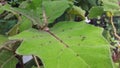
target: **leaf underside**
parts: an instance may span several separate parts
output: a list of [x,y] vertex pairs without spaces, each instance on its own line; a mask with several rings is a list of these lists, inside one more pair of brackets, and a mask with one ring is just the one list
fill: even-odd
[[13,53],[7,50],[2,48],[4,43],[9,40],[8,39],[8,38],[2,35],[0,35],[0,40],[1,38],[0,43],[0,68],[9,68],[7,67],[12,68],[14,68],[15,67],[17,62],[18,62]]
[[[27,3],[24,3],[28,5],[26,6],[23,8],[24,7],[16,8],[12,8],[11,10],[15,12],[19,13],[31,20],[34,24],[41,24],[39,25],[43,24],[43,16],[42,12],[44,12],[42,10],[44,9],[46,14],[47,20],[48,18],[48,23],[53,23],[55,20],[56,19],[62,15],[67,8],[69,8],[69,2],[67,1],[48,1],[50,2],[46,1],[41,2],[41,0],[38,1],[38,0],[33,0],[32,2],[34,3],[29,3],[31,4]],[[33,6],[35,3],[34,2],[38,2],[36,1],[40,2],[41,3],[36,3],[36,5],[37,6]]]
[[1,50],[0,53],[0,68],[9,68],[7,67],[11,68],[15,68],[18,61],[13,54],[14,53],[9,52],[11,51],[5,50]]
[[6,37],[2,35],[0,35],[0,40],[1,38],[0,42],[0,46],[9,39],[6,38],[8,37]]

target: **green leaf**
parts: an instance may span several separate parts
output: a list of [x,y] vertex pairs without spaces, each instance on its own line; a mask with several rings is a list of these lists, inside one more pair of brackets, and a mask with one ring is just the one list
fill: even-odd
[[0,14],[4,12],[4,10],[0,10]]
[[62,1],[44,1],[43,4],[45,10],[48,20],[49,23],[51,23],[55,21],[55,19],[62,15],[69,6],[69,2],[64,0],[60,0]]
[[7,20],[1,19],[0,22],[0,34],[6,34],[6,32],[8,32],[17,22],[18,21],[13,19],[11,20]]
[[15,25],[7,32],[6,31],[6,35],[11,36],[18,34],[19,30],[18,25],[19,27],[19,23]]
[[88,1],[83,1],[77,0],[77,2],[79,2],[78,6],[79,6],[83,9],[87,11],[88,11],[91,6],[89,5],[87,4],[89,4]]
[[93,7],[90,9],[88,17],[91,19],[93,18],[97,18],[97,17],[102,15],[104,11],[103,8],[104,7],[96,6],[94,7]]
[[37,1],[39,0],[32,0],[31,3],[33,3],[29,6],[30,8],[33,7],[33,9],[37,9],[37,8],[42,6],[42,0]]
[[28,10],[32,10],[30,9],[36,10],[39,6],[39,9],[42,5],[42,0],[25,0],[27,1],[22,1],[22,2],[19,6],[19,8],[24,8]]
[[20,22],[19,20],[20,24],[19,28],[20,32],[21,32],[30,28],[32,28],[32,24],[31,20],[27,19],[26,17],[22,16],[22,18]]
[[0,5],[0,10],[2,11],[7,10],[7,11],[10,9],[10,5],[6,4],[5,6]]
[[97,6],[97,1],[100,1],[98,0],[87,0],[88,3],[92,6]]
[[69,12],[68,10],[68,13],[73,14],[78,16],[82,19],[85,19],[85,12],[86,11],[82,10],[82,8],[75,6],[73,6]]
[[117,12],[120,12],[120,8],[118,2],[118,0],[103,0],[103,3],[104,11],[109,11],[116,15],[120,13]]
[[[12,13],[9,13],[9,14],[7,13],[7,15],[1,19],[0,19],[0,34],[4,34],[5,36],[6,32],[8,32],[14,25],[17,24],[17,20],[16,19],[12,19],[14,17],[15,12],[11,10],[11,6],[7,4],[5,6],[0,6],[0,10],[7,11],[7,12],[12,12]],[[13,15],[12,13],[14,13]],[[18,15],[16,14],[16,15]]]
[[9,40],[8,39],[6,36],[0,35],[0,68],[9,68],[7,67],[11,68],[15,68],[16,66],[17,61],[18,62],[16,58],[15,57],[12,52],[9,51],[2,48],[4,43]]
[[41,0],[37,1],[39,0],[33,0],[31,3],[31,1],[24,4],[28,4],[29,2],[29,5],[22,7],[18,8],[14,8],[7,4],[4,6],[0,6],[0,10],[4,10],[9,11],[11,12],[17,16],[19,12],[20,15],[21,14],[29,19],[35,24],[41,24],[40,16],[41,15],[37,13],[39,12],[39,13],[41,12],[37,10],[37,9],[41,10],[38,8],[41,8],[37,6],[43,5],[42,4]]
[[32,1],[30,3],[28,2],[24,2],[23,5],[25,4],[29,4],[26,6],[22,6],[22,4],[20,8],[12,8],[11,10],[18,13],[22,14],[22,15],[27,17],[29,19],[33,21],[33,23],[38,24],[40,24],[40,26],[43,22],[42,11],[43,13],[42,9],[43,10],[42,8],[44,8],[48,21],[48,23],[51,23],[55,21],[55,19],[62,15],[64,12],[69,6],[69,2],[67,1],[46,1],[40,2],[42,1],[36,2],[39,0],[36,0]]
[[0,52],[0,68],[15,68],[16,66],[17,61],[18,62],[14,55],[12,55],[14,54],[7,50],[3,50],[1,51]]
[[[22,55],[23,54],[24,55],[28,55],[32,54],[35,55],[41,58],[44,64],[44,67],[47,68],[59,68],[57,67],[63,68],[67,68],[65,67],[69,65],[64,66],[64,62],[63,64],[62,61],[66,61],[68,64],[72,64],[73,62],[76,63],[82,63],[78,65],[80,66],[76,66],[78,67],[82,66],[86,68],[87,67],[88,67],[86,63],[79,57],[76,56],[70,49],[64,48],[63,44],[62,44],[59,42],[53,37],[49,34],[45,32],[39,32],[35,30],[32,30],[34,29],[28,31],[22,32],[22,36],[23,35],[27,37],[22,44],[24,46],[28,48],[26,45],[29,45],[30,47],[30,50],[28,49],[25,53],[23,49]],[[66,54],[68,51],[68,55],[66,57],[62,57],[62,54],[63,56],[65,52]],[[31,54],[31,49],[35,49],[37,51],[33,51]],[[38,45],[33,47],[34,44],[33,43],[37,43],[34,45]],[[29,41],[30,40],[32,40],[31,43],[29,43]],[[21,54],[19,53],[21,52],[17,51],[18,54]],[[38,36],[41,36],[41,38],[38,38]],[[71,59],[76,59],[74,60],[69,60]],[[61,60],[57,59],[60,58],[61,58]],[[73,67],[74,67],[74,65],[70,66]],[[49,40],[46,39],[50,38],[49,39]],[[35,42],[38,41],[38,43]],[[21,48],[20,51],[22,51]],[[38,50],[39,52],[39,53],[37,52]],[[56,43],[55,45],[53,44]],[[58,65],[61,64],[60,66]],[[28,40],[28,38],[30,39]],[[34,38],[33,40],[32,39],[33,38]],[[32,31],[34,32],[31,32]],[[27,44],[24,44],[25,43]],[[42,52],[43,51],[45,52]]]
[[5,42],[9,39],[5,36],[1,35],[0,35],[0,46]]
[[34,23],[32,24],[41,24],[41,21],[39,17],[41,17],[35,13],[34,12],[33,10],[29,11],[31,10],[27,10],[22,8],[11,8],[12,11],[19,13],[26,17]]
[[[60,25],[64,23],[59,24],[53,28],[55,34],[59,37],[65,42],[72,47],[70,48],[73,49],[76,53],[80,55],[80,57],[84,59],[85,62],[89,64],[91,68],[113,68],[112,64],[111,63],[111,56],[109,50],[109,45],[107,41],[105,40],[101,34],[102,34],[102,29],[98,28],[95,27],[90,25],[84,24],[81,22],[80,24],[71,23],[70,22],[68,27],[67,25],[69,24],[67,23],[63,25]],[[77,25],[73,27],[74,24]],[[60,27],[64,27],[65,28],[60,28]],[[93,63],[97,62],[96,63],[96,64]],[[60,32],[62,33],[59,33]],[[100,63],[97,63],[98,62]]]
[[[88,24],[85,24],[85,22],[62,22],[57,24],[51,29],[50,29],[52,33],[43,31],[38,31],[34,29],[32,29],[24,31],[17,35],[9,38],[12,39],[23,39],[23,41],[20,47],[17,49],[16,53],[23,55],[30,55],[32,54],[37,56],[42,60],[44,67],[45,68],[114,68],[111,58],[109,45],[107,41],[103,38],[102,33],[102,29],[98,28],[99,27],[92,26]],[[57,39],[56,37],[57,35]]]
[[110,35],[108,30],[104,30],[103,33],[103,35],[110,44],[112,38],[111,35]]

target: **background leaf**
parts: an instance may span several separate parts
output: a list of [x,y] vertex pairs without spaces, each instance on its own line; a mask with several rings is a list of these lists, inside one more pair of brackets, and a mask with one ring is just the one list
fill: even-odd
[[6,36],[0,35],[0,68],[9,68],[7,67],[12,68],[16,67],[16,65],[18,61],[15,57],[14,54],[10,51],[6,50],[3,48],[3,44],[8,41],[8,38]]
[[118,1],[119,0],[103,0],[103,3],[104,11],[109,11],[118,16],[120,11],[120,7]]
[[22,16],[22,21],[21,19],[19,28],[20,32],[21,32],[30,28],[32,28],[32,24],[31,20],[27,19],[26,17]]
[[85,15],[84,17],[85,14],[85,11],[81,9],[81,8],[76,6],[72,6],[72,8],[67,12],[69,13],[77,16],[84,20],[85,19]]
[[9,39],[8,38],[2,35],[0,35],[0,40],[1,38],[0,42],[0,46],[5,42]]
[[102,15],[104,12],[103,7],[98,6],[94,6],[96,7],[93,7],[90,9],[88,17],[91,19],[93,18],[97,18],[97,17]]
[[13,53],[7,50],[4,50],[0,51],[0,68],[9,68],[7,67],[11,68],[15,68],[18,61],[17,60],[13,54]]
[[44,1],[43,4],[45,10],[48,20],[49,23],[51,23],[55,21],[55,19],[62,15],[64,12],[69,6],[69,2],[64,0],[65,1],[62,0],[60,1]]
[[[20,8],[12,8],[12,11],[17,12],[25,16],[29,19],[33,21],[34,24],[40,24],[40,26],[43,22],[42,11],[43,13],[42,9],[43,10],[42,8],[46,9],[45,10],[46,16],[47,14],[48,23],[53,23],[55,20],[57,18],[63,14],[65,10],[69,7],[69,2],[67,1],[48,1],[50,2],[46,1],[41,2],[43,1],[39,1],[41,5],[40,6],[37,2],[37,0],[33,0],[35,1],[30,1],[33,3],[25,2],[24,1],[23,5],[25,4],[29,4],[27,6],[20,6]],[[37,4],[34,6],[32,5]]]

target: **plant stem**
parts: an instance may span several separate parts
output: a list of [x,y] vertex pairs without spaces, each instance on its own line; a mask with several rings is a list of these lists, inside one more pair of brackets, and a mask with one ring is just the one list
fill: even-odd
[[113,17],[111,15],[110,20],[110,22],[113,28],[113,31],[116,38],[120,41],[120,37],[117,33],[116,27],[114,26]]
[[42,7],[43,19],[44,20],[43,27],[47,27],[48,23],[47,17],[45,11],[44,7]]
[[47,32],[55,38],[60,42],[63,44],[64,44],[65,47],[69,48],[69,45],[67,44],[62,40],[54,34],[52,32],[48,31]]
[[38,61],[36,57],[36,56],[33,55],[33,57],[38,68],[40,68],[39,62]]

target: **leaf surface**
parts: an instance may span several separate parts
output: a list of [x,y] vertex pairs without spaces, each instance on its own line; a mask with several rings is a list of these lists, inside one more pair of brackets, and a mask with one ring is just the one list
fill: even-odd
[[54,22],[54,20],[63,14],[65,10],[69,7],[69,2],[64,0],[65,1],[62,0],[60,1],[45,1],[44,0],[43,5],[45,9],[45,10],[48,20],[49,24],[50,23]]
[[0,35],[0,45],[1,45],[8,40],[8,38],[2,35]]
[[60,17],[69,6],[69,2],[67,1],[61,1],[63,0],[59,1],[43,1],[39,0],[41,1],[36,0],[32,0],[34,1],[31,1],[31,3],[27,2],[24,2],[23,5],[26,4],[28,4],[26,6],[22,6],[22,4],[20,8],[12,8],[11,10],[18,13],[22,14],[22,15],[27,17],[29,19],[33,21],[33,23],[38,24],[40,24],[40,26],[43,22],[43,14],[42,16],[43,11],[41,10],[44,10],[46,14],[48,21],[48,23],[50,23],[54,22],[56,18]]
[[96,17],[101,16],[104,12],[103,7],[97,6],[95,6],[90,9],[88,17],[91,19],[94,18],[98,18]]
[[105,11],[109,11],[113,13],[115,15],[119,15],[120,11],[120,8],[118,0],[103,0],[103,6]]
[[4,46],[2,44],[6,42],[7,40],[8,42],[8,38],[2,35],[0,35],[0,68],[9,68],[7,67],[12,68],[14,68],[16,66],[17,60],[13,55],[13,53],[9,51],[2,48]]
[[21,32],[28,29],[32,27],[32,23],[31,20],[27,19],[26,17],[22,16],[22,20],[18,22],[20,22],[20,24],[19,28],[20,32]]
[[12,39],[22,39],[24,40],[21,45],[17,50],[16,53],[23,55],[30,55],[32,54],[37,56],[40,58],[41,58],[45,68],[82,68],[114,68],[114,66],[112,64],[110,52],[109,45],[107,41],[105,40],[101,34],[103,30],[97,27],[86,24],[83,22],[62,22],[57,24],[52,28],[49,30],[52,32],[38,31],[34,29],[32,29],[25,31],[21,32],[20,34],[9,38]]

